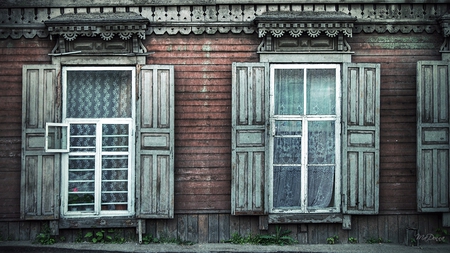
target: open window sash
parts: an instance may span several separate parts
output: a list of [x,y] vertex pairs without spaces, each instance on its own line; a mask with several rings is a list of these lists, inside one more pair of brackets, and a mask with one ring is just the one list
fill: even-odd
[[69,124],[63,123],[53,123],[47,122],[45,129],[45,152],[54,153],[65,153],[69,152],[69,139],[70,137]]

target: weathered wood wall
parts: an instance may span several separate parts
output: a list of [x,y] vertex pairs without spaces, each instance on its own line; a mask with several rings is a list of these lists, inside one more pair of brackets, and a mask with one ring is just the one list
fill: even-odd
[[417,211],[416,198],[416,66],[418,60],[441,60],[439,49],[443,41],[442,36],[436,33],[432,34],[365,34],[361,33],[348,40],[355,54],[352,59],[356,62],[376,62],[381,64],[381,79],[380,146],[380,213],[413,213]]
[[[281,229],[291,231],[290,236],[296,239],[301,244],[327,244],[326,239],[337,235],[341,243],[348,243],[348,238],[353,237],[360,243],[365,243],[371,239],[377,240],[380,238],[385,242],[405,244],[406,236],[406,229],[410,227],[417,228],[420,234],[435,234],[437,229],[441,227],[441,220],[434,214],[416,215],[392,215],[370,216],[352,216],[352,230],[342,230],[341,224],[280,224]],[[258,226],[258,218],[246,216],[232,216],[228,214],[178,214],[174,219],[166,220],[147,220],[145,233],[159,238],[163,237],[172,239],[177,238],[184,241],[190,241],[196,243],[217,243],[229,239],[235,232],[243,236],[260,234],[275,233],[276,226],[270,226],[268,231],[259,231]],[[0,239],[5,240],[34,240],[36,236],[48,223],[33,221],[22,222],[16,221],[2,221],[0,225]],[[64,238],[68,243],[83,238],[85,234],[94,229],[76,229],[74,230],[61,230],[58,238]],[[137,241],[136,229],[128,229],[114,229],[118,236],[130,240]],[[419,243],[436,243],[432,241]]]
[[22,90],[22,66],[25,64],[40,64],[49,63],[51,60],[48,54],[52,49],[54,42],[47,39],[40,39],[28,40],[24,38],[16,40],[0,40],[0,144],[0,197],[1,201],[0,208],[0,220],[15,219],[19,217],[20,190],[21,144],[21,124],[22,112],[21,108]]
[[[147,64],[171,64],[175,66],[176,161],[175,168],[175,220],[148,220],[146,228],[148,233],[160,236],[167,235],[196,242],[217,242],[228,238],[234,231],[242,234],[259,233],[257,217],[230,217],[231,143],[231,62],[255,62],[259,60],[256,50],[260,41],[256,35],[234,34],[216,34],[212,35],[174,35],[149,36],[144,43],[152,54],[147,59]],[[367,34],[361,33],[348,40],[354,52],[353,61],[381,63],[381,152],[380,185],[380,216],[352,216],[352,231],[341,230],[341,224],[301,224],[282,226],[291,230],[301,243],[325,243],[327,237],[337,234],[344,241],[351,236],[362,242],[366,239],[379,237],[396,242],[403,242],[406,226],[419,227],[421,233],[433,233],[440,225],[440,215],[432,214],[426,215],[416,214],[416,123],[415,119],[416,101],[416,61],[440,59],[439,48],[442,42],[442,34]],[[0,40],[0,138],[0,232],[3,238],[32,240],[41,227],[41,222],[19,222],[21,120],[22,64],[51,63],[48,55],[55,43],[47,39],[35,39]],[[69,240],[75,238],[77,231],[63,230],[62,234]]]

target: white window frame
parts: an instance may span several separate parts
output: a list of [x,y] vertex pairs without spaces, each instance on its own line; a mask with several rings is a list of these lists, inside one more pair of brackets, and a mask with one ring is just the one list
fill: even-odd
[[[64,153],[69,152],[69,141],[70,137],[69,128],[69,124],[63,123],[57,123],[47,122],[45,128],[45,152],[54,153]],[[60,128],[61,134],[61,138],[59,139],[51,137],[50,133],[49,128]],[[58,145],[62,148],[56,148],[51,145],[50,142],[58,142],[56,141],[60,140],[60,145]]]
[[[342,91],[341,88],[341,64],[314,64],[292,63],[290,64],[270,64],[270,105],[269,116],[270,124],[269,153],[269,165],[268,169],[269,177],[269,213],[279,214],[280,213],[341,213],[341,121],[342,123],[341,114]],[[302,192],[301,201],[302,205],[299,209],[279,208],[274,208],[273,203],[273,152],[275,131],[274,126],[275,120],[291,120],[302,121],[303,132],[307,132],[308,124],[303,124],[308,122],[309,119],[317,120],[335,120],[335,168],[335,172],[333,206],[325,208],[313,209],[307,207],[307,184],[301,184]],[[275,91],[274,87],[275,69],[336,69],[336,115],[315,115],[305,116],[279,115],[275,116]],[[302,168],[301,181],[306,183],[308,178],[307,169],[307,149],[302,147]],[[308,142],[308,138],[302,138],[302,146],[307,147]],[[307,103],[306,98],[303,103]],[[306,97],[306,92],[303,93]],[[305,75],[306,78],[306,70]]]
[[[95,170],[95,209],[91,212],[87,212],[79,210],[75,211],[70,211],[68,207],[68,161],[69,157],[72,153],[68,152],[61,155],[62,172],[61,173],[61,212],[63,217],[79,217],[120,216],[130,216],[135,214],[135,140],[136,98],[135,99],[136,89],[136,68],[127,66],[120,67],[106,66],[85,67],[81,66],[73,67],[67,66],[63,66],[62,71],[62,118],[63,124],[67,124],[70,132],[70,124],[96,124],[98,131],[96,131],[96,146],[101,147],[102,136],[101,135],[101,124],[129,124],[129,152],[104,152],[100,149],[96,149],[96,160],[101,158],[102,153],[114,155],[119,155],[123,154],[128,156],[128,197],[127,210],[101,210],[101,164],[97,162]],[[85,71],[87,70],[121,70],[130,71],[132,79],[131,100],[131,118],[66,118],[67,98],[67,71]],[[92,155],[92,152],[77,152],[76,155],[88,154]],[[68,147],[70,150],[70,143]]]

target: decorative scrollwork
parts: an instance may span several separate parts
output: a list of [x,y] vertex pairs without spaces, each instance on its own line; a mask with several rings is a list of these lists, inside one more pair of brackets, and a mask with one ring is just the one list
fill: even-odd
[[82,33],[81,36],[91,37],[95,37],[97,35],[95,33],[91,32],[84,32],[86,33]]
[[263,36],[266,36],[267,32],[267,30],[263,29],[259,29],[259,36],[258,34],[259,38],[265,37]]
[[119,37],[123,40],[127,40],[131,38],[132,37],[132,33],[130,32],[121,32],[120,34],[119,32]]
[[289,33],[292,37],[297,38],[301,36],[303,32],[303,30],[297,29],[295,30],[290,30]]
[[137,34],[140,39],[145,40],[145,32],[138,32]]
[[352,29],[351,28],[349,29],[344,29],[342,30],[343,34],[347,36],[348,37],[352,37]]
[[271,32],[274,37],[278,38],[283,36],[285,32],[286,31],[279,29],[275,29],[277,30],[272,30]]
[[325,32],[328,37],[335,37],[339,34],[339,30],[326,30]]
[[63,35],[64,39],[68,41],[72,41],[76,39],[77,38],[77,34],[75,33],[64,33]]
[[100,33],[100,35],[102,39],[107,41],[111,40],[114,36],[114,33],[110,33],[106,32],[107,33]]
[[310,37],[315,38],[319,36],[321,32],[320,30],[308,30],[307,32]]

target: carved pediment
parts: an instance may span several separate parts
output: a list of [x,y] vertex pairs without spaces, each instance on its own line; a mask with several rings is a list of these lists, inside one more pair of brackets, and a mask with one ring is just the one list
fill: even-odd
[[52,54],[78,53],[112,54],[117,53],[145,53],[147,49],[142,45],[141,40],[145,39],[145,33],[148,27],[149,20],[136,13],[130,12],[126,13],[74,13],[64,14],[44,22],[51,36],[58,36],[58,41]]
[[304,34],[314,38],[319,36],[321,34],[325,34],[329,37],[336,37],[341,32],[348,37],[352,36],[353,25],[356,20],[356,18],[342,12],[324,12],[326,11],[318,12],[311,11],[299,12],[288,12],[279,11],[275,12],[268,12],[256,17],[254,21],[257,25],[259,37],[263,37],[269,33],[275,37],[281,37],[286,33],[291,35],[293,37],[298,37]]
[[350,51],[350,47],[344,37],[352,37],[352,32],[356,18],[342,12],[310,11],[300,11],[296,12],[292,11],[277,11],[275,12],[268,12],[256,17],[254,21],[257,26],[259,36],[263,41],[259,49],[261,51],[319,51]]

